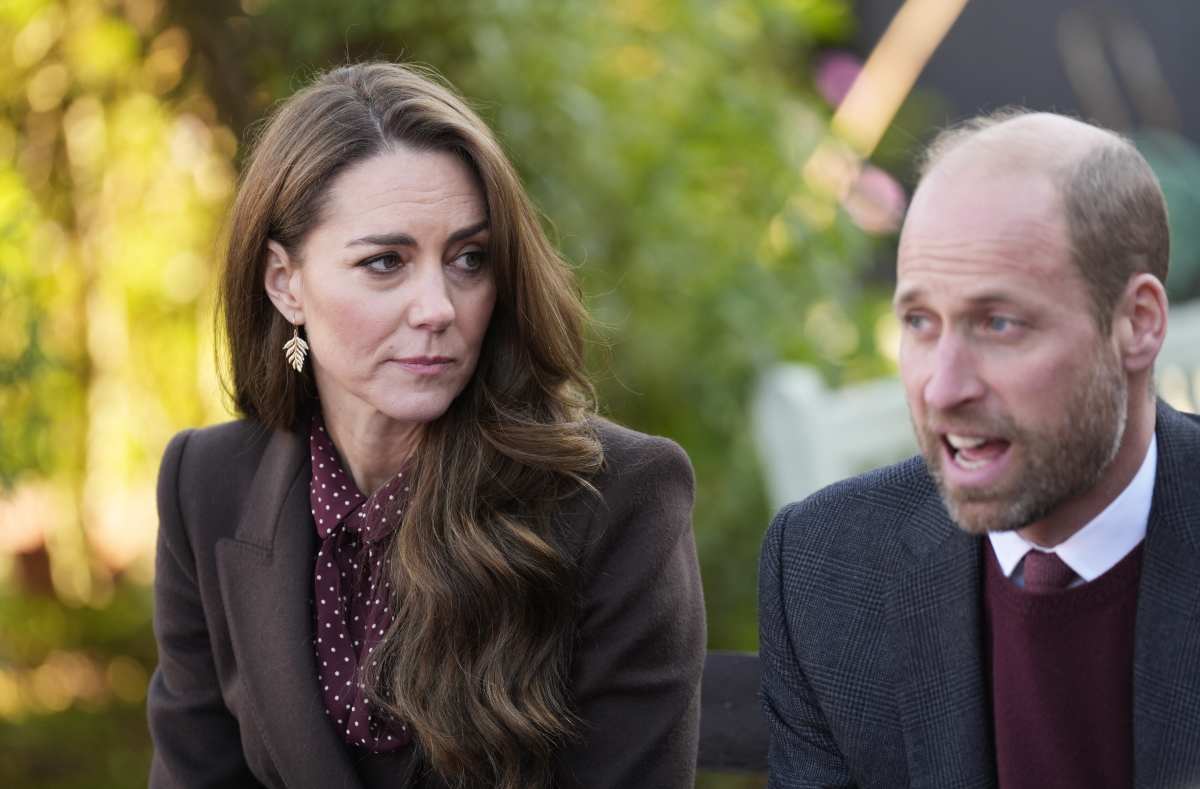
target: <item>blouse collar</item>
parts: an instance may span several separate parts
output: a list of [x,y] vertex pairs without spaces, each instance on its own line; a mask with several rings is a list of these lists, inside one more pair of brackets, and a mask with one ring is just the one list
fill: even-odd
[[310,495],[311,507],[318,536],[323,540],[333,535],[339,526],[361,534],[365,542],[375,542],[389,536],[399,524],[401,508],[409,487],[409,480],[404,469],[369,496],[362,493],[342,463],[319,413],[312,418],[309,440],[312,468]]

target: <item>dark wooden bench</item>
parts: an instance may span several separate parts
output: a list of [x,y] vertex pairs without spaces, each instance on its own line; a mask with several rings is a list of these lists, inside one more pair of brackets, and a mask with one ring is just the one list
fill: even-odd
[[768,733],[759,702],[760,668],[758,654],[720,651],[710,651],[706,656],[702,680],[701,717],[698,766],[703,771],[765,773],[767,769]]

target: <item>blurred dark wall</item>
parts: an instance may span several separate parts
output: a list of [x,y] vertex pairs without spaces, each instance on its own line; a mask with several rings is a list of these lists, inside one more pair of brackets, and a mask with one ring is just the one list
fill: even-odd
[[[1195,68],[1200,30],[1200,0],[970,0],[924,70],[910,103],[921,111],[900,112],[889,135],[903,153],[911,150],[911,142],[925,142],[936,129],[978,113],[1013,104],[1077,116],[1131,136],[1158,176],[1166,197],[1172,230],[1170,275],[1166,284],[1173,303],[1200,298],[1200,100],[1200,72]],[[899,0],[856,0],[859,25],[854,47],[864,58],[876,46],[903,2]],[[898,159],[888,139],[874,157],[891,156],[894,172],[912,186],[911,159]],[[890,275],[890,260],[878,268]]]
[[[1200,141],[1200,102],[1195,101],[1200,82],[1197,70],[1197,35],[1200,31],[1200,1],[1183,0],[971,0],[933,57],[918,84],[943,96],[957,116],[937,120],[940,124],[1010,103],[1079,115],[1124,132],[1151,126],[1177,131],[1193,142]],[[856,0],[859,29],[855,44],[862,55],[869,54],[902,4],[901,0]]]

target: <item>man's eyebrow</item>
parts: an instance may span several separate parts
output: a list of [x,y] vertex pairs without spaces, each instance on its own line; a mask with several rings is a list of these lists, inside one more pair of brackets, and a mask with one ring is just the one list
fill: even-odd
[[[1014,304],[1020,299],[1011,292],[1003,290],[987,290],[966,296],[965,300],[973,306],[982,306],[992,304]],[[920,286],[912,286],[897,291],[893,301],[893,308],[899,308],[908,306],[923,299],[924,291]]]
[[921,287],[911,286],[898,290],[894,296],[893,301],[893,307],[896,308],[907,306],[914,302],[919,301],[923,294]]
[[[375,246],[390,246],[413,247],[418,245],[416,241],[411,235],[401,232],[394,233],[375,234],[362,237],[349,241],[346,246],[370,245]],[[447,243],[454,243],[470,237],[488,228],[488,220],[482,221],[455,231],[448,236]]]
[[1001,303],[1006,304],[1010,304],[1014,303],[1019,299],[1011,292],[1000,290],[986,291],[968,296],[967,301],[975,305],[984,305]]

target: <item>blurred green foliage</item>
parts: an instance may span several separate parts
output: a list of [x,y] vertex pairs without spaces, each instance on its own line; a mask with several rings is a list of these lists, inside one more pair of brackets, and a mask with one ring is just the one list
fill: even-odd
[[[122,585],[101,611],[88,607],[65,606],[52,597],[28,595],[11,589],[0,592],[0,665],[0,697],[9,706],[0,708],[0,747],[5,755],[0,761],[0,786],[45,789],[104,789],[144,785],[151,755],[144,712],[145,687],[156,659],[153,640],[148,631],[150,600],[143,586]],[[23,703],[23,710],[11,704],[15,698]]]
[[147,587],[154,537],[153,481],[162,448],[174,430],[227,418],[214,372],[211,297],[221,222],[253,122],[317,70],[352,59],[395,58],[433,65],[474,102],[516,161],[557,242],[577,268],[597,323],[591,357],[604,412],[634,428],[675,438],[689,452],[697,472],[696,525],[714,647],[755,649],[756,552],[769,516],[748,427],[748,403],[758,369],[783,358],[817,365],[835,382],[869,378],[891,370],[875,339],[886,326],[886,300],[863,277],[878,244],[803,186],[800,168],[825,131],[828,113],[809,84],[813,47],[848,36],[852,22],[845,0],[503,0],[415,3],[369,0],[332,4],[315,0],[8,0],[0,9],[0,521],[0,699],[0,751],[18,758],[0,760],[2,786],[129,786],[143,784],[149,751],[140,704],[154,660]]

